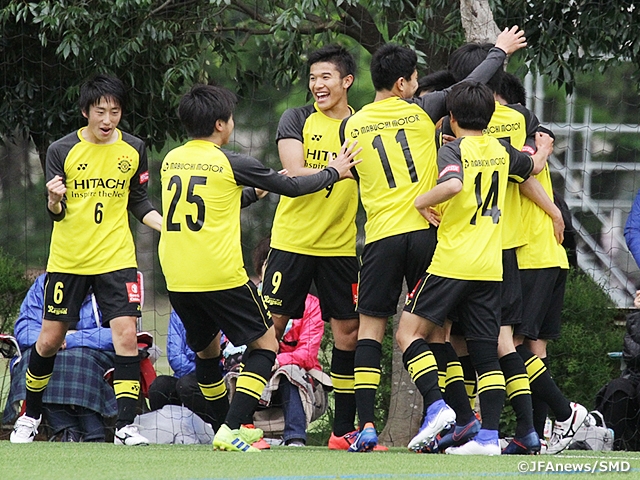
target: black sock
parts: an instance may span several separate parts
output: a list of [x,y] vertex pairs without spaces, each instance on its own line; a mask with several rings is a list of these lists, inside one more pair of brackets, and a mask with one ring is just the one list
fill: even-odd
[[[529,379],[531,391],[534,398],[544,401],[552,411],[556,419],[562,421],[568,419],[571,414],[571,410],[569,402],[564,396],[553,379],[547,366],[546,359],[540,359],[523,345],[519,345],[516,349],[518,353],[524,361]],[[534,409],[537,405],[534,402]]]
[[482,428],[486,430],[498,430],[501,412],[504,405],[505,393],[505,380],[499,364],[497,353],[497,341],[467,340],[468,351],[478,376],[478,394],[482,411]]
[[337,436],[342,436],[354,430],[356,410],[354,369],[355,351],[346,351],[338,349],[334,346],[332,351],[331,370],[331,376],[334,394],[335,410],[333,425],[333,433]]
[[25,397],[26,407],[25,414],[32,418],[38,419],[42,413],[42,397],[53,372],[56,355],[49,357],[43,357],[38,353],[34,344],[31,350],[28,367],[26,373],[26,399]]
[[513,352],[500,358],[500,363],[505,379],[507,396],[516,415],[517,423],[515,434],[516,437],[522,437],[528,433],[533,428],[533,409],[529,381],[524,363],[519,354]]
[[364,428],[364,424],[375,421],[375,399],[378,386],[380,382],[381,369],[380,365],[382,352],[381,354],[382,345],[375,340],[367,339],[357,341],[354,362],[354,379],[355,397],[360,429]]
[[116,355],[114,362],[115,365],[113,377],[114,389],[118,406],[118,417],[116,423],[116,429],[119,429],[127,425],[132,424],[136,415],[137,404],[140,390],[140,359],[138,355],[134,356],[124,356]]
[[475,404],[477,392],[477,376],[469,355],[467,354],[459,358],[463,371],[464,378],[465,388],[470,405],[472,409],[475,407]]
[[[196,379],[201,393],[205,400],[204,407],[207,414],[205,420],[213,425],[222,423],[226,417],[229,409],[229,403],[226,385],[221,372],[219,364],[222,356],[209,359],[203,359],[196,355],[195,366]],[[211,422],[212,416],[215,420],[215,423]]]
[[263,349],[252,349],[248,355],[245,355],[245,365],[236,382],[236,391],[230,404],[227,416],[224,422],[233,430],[238,429],[242,423],[246,423],[247,416],[252,415],[259,401],[263,390],[271,375],[271,370],[274,364],[276,356],[275,352]]
[[424,411],[433,403],[442,398],[442,394],[438,384],[438,370],[436,360],[434,355],[426,341],[418,339],[412,342],[403,354],[403,362],[413,381],[423,397]]

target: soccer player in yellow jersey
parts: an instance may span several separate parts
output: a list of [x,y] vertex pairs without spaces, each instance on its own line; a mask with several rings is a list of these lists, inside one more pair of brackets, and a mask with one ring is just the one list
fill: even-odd
[[[479,376],[478,390],[482,407],[482,427],[473,439],[461,446],[447,448],[446,453],[499,455],[498,425],[505,392],[505,383],[497,357],[497,343],[500,326],[500,283],[502,279],[501,242],[503,224],[501,220],[508,179],[521,182],[531,173],[542,169],[552,148],[551,138],[540,133],[536,140],[538,150],[532,157],[516,150],[507,143],[482,134],[495,109],[492,92],[486,85],[464,82],[453,87],[447,101],[452,128],[458,139],[443,146],[438,153],[438,178],[436,186],[416,198],[415,207],[431,224],[439,224],[438,243],[430,266],[409,296],[399,323],[396,339],[402,351],[405,366],[422,394],[427,411],[422,428],[409,444],[410,449],[419,450],[432,441],[439,432],[455,422],[455,412],[442,400],[438,382],[437,366],[433,354],[425,340],[436,327],[444,325],[450,312],[455,309],[467,342],[472,362]],[[442,203],[441,220],[434,212],[433,207]]]
[[234,128],[233,112],[236,102],[236,96],[226,88],[197,84],[180,101],[179,116],[191,140],[169,152],[163,162],[161,170],[163,209],[165,213],[159,246],[159,256],[172,305],[184,324],[187,343],[196,353],[196,378],[205,398],[214,402],[227,394],[218,365],[221,353],[217,335],[221,329],[234,345],[248,345],[244,368],[237,381],[236,390],[223,423],[216,433],[213,445],[215,449],[249,452],[260,451],[250,445],[262,437],[262,430],[244,427],[245,419],[251,416],[270,375],[278,347],[271,317],[255,285],[248,279],[242,256],[240,226],[240,207],[257,199],[254,187],[293,197],[319,191],[350,175],[353,157],[359,152],[354,145],[343,147],[325,169],[313,175],[290,178],[265,167],[256,159],[221,149],[229,140]]
[[[507,378],[507,392],[519,420],[514,441],[502,453],[524,453],[537,443],[532,432],[526,433],[532,420],[538,435],[542,438],[548,404],[556,418],[556,427],[545,453],[557,453],[566,448],[584,420],[588,410],[581,405],[570,401],[562,394],[546,367],[546,343],[560,335],[560,316],[568,266],[566,251],[562,245],[564,226],[561,211],[554,203],[549,167],[545,166],[542,171],[522,184],[519,189],[512,185],[508,187],[505,229],[503,258],[504,268],[502,325],[499,346],[500,361]],[[536,130],[542,130],[537,119],[524,105],[513,102],[505,106],[496,101],[496,110],[486,131],[490,135],[508,139],[514,147],[530,152],[535,147],[531,141]],[[470,44],[466,50],[449,64],[454,77],[461,78],[486,57],[489,45]],[[533,408],[530,421],[524,419],[526,399],[525,375],[529,377]],[[491,84],[497,100],[502,81]]]
[[[359,265],[356,256],[356,227],[355,218],[358,206],[358,195],[355,181],[349,180],[331,185],[325,190],[295,198],[281,197],[276,211],[272,229],[271,248],[266,264],[263,286],[263,297],[271,313],[278,338],[280,338],[289,319],[301,317],[312,281],[317,288],[323,319],[330,322],[334,340],[331,364],[331,375],[334,388],[335,412],[329,448],[346,450],[355,438],[354,360],[358,327],[358,315],[355,309]],[[354,58],[343,46],[329,45],[309,54],[309,89],[315,100],[314,104],[286,110],[280,120],[277,133],[277,143],[282,164],[290,176],[302,176],[314,174],[324,169],[340,147],[339,129],[341,121],[354,112],[348,103],[348,91],[353,83],[357,67]]]
[[129,225],[128,210],[141,222],[159,231],[162,219],[147,198],[146,189],[148,178],[146,149],[143,141],[117,129],[126,97],[126,89],[118,78],[98,74],[81,86],[79,102],[82,114],[87,120],[87,126],[56,141],[48,149],[46,159],[46,175],[48,195],[48,212],[54,221],[45,289],[45,310],[41,333],[32,351],[26,375],[26,413],[17,420],[10,438],[12,443],[27,443],[34,440],[41,417],[43,393],[53,372],[56,353],[63,345],[69,325],[79,320],[79,309],[91,287],[102,312],[102,323],[111,327],[115,352],[114,387],[118,404],[118,414],[114,442],[123,445],[147,444],[148,440],[140,434],[133,423],[140,386],[139,381],[140,372],[135,321],[141,314],[135,248]]
[[[404,279],[411,289],[428,266],[436,242],[436,232],[411,205],[416,196],[435,185],[437,170],[436,166],[435,123],[446,114],[445,99],[448,91],[434,92],[419,98],[412,98],[417,88],[417,57],[414,51],[393,43],[380,48],[372,58],[370,69],[376,93],[374,101],[344,121],[341,127],[345,139],[357,140],[363,151],[359,158],[363,159],[355,174],[359,184],[361,200],[367,215],[365,227],[366,238],[362,258],[357,307],[360,317],[355,363],[355,391],[360,430],[357,441],[350,447],[350,451],[371,451],[377,444],[377,434],[374,424],[374,400],[380,377],[381,344],[388,318],[396,313]],[[506,55],[526,45],[522,31],[515,27],[500,34],[491,55],[470,77],[472,81],[487,81],[502,66]]]

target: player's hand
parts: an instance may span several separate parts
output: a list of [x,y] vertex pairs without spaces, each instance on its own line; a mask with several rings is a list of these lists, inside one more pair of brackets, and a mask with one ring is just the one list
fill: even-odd
[[636,290],[636,295],[634,299],[634,307],[639,308],[640,308],[640,290],[638,290],[637,292]]
[[453,141],[457,139],[456,138],[455,136],[446,134],[442,134],[442,145]]
[[535,137],[535,141],[536,149],[543,152],[548,158],[553,152],[554,144],[554,140],[551,136],[546,133],[542,132],[537,132]]
[[503,50],[508,56],[518,50],[527,46],[525,34],[517,25],[510,28],[512,29],[505,28],[498,36],[496,40],[495,46]]
[[553,219],[553,223],[554,235],[559,245],[564,241],[564,235],[565,225],[564,220],[560,214],[559,216]]
[[327,167],[331,167],[335,169],[339,172],[341,180],[347,178],[354,178],[350,171],[352,167],[360,163],[363,160],[353,160],[362,150],[362,148],[354,149],[358,142],[354,141],[350,145],[347,139],[342,146],[339,153],[330,161],[328,163]]
[[64,197],[67,191],[66,186],[62,178],[58,175],[55,175],[50,181],[46,183],[48,194],[48,207],[53,213],[58,214],[62,209],[60,203]]
[[423,217],[432,225],[436,227],[440,225],[440,217],[436,210],[430,207],[424,208],[418,208],[418,210]]

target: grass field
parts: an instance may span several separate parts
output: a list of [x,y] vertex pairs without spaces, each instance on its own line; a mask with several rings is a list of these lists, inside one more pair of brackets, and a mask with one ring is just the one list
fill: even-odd
[[145,447],[125,447],[108,444],[82,444],[35,442],[29,445],[14,445],[6,441],[0,441],[0,476],[1,480],[46,479],[82,480],[249,479],[269,480],[276,479],[304,480],[343,479],[402,479],[516,477],[528,477],[542,475],[569,475],[573,478],[594,477],[589,473],[571,473],[578,469],[596,470],[598,479],[629,479],[640,478],[640,452],[569,452],[554,456],[461,457],[444,455],[419,455],[400,448],[393,448],[388,452],[361,454],[331,451],[323,447],[307,447],[301,450],[275,446],[269,451],[252,454],[214,452],[210,446],[156,445]]

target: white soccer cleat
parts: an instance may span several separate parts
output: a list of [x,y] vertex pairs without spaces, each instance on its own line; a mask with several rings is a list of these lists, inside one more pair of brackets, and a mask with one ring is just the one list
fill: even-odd
[[408,449],[415,451],[419,451],[424,447],[430,444],[436,436],[442,431],[449,428],[455,424],[456,416],[455,412],[442,400],[438,400],[427,409],[427,414],[418,434],[412,438],[408,445]]
[[140,434],[138,430],[138,425],[130,424],[116,430],[114,434],[114,444],[117,445],[136,446],[137,445],[149,445],[149,440],[145,437]]
[[14,428],[10,436],[10,443],[32,443],[38,432],[38,428],[41,422],[42,416],[37,419],[29,417],[25,415],[20,416],[14,425]]
[[445,454],[462,455],[484,455],[489,456],[500,455],[501,453],[500,445],[498,440],[483,442],[475,439],[456,447],[450,447],[445,450]]
[[571,401],[570,406],[572,411],[570,417],[566,420],[561,422],[557,421],[554,424],[553,431],[546,450],[545,454],[555,454],[559,453],[568,447],[577,431],[584,425],[585,419],[589,416],[587,409],[583,406]]

